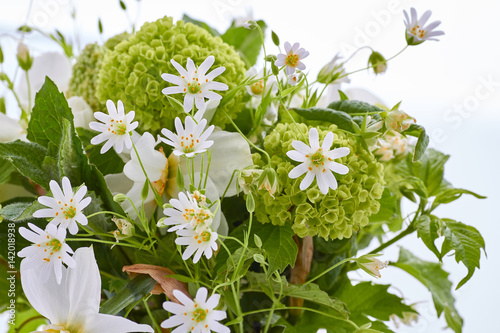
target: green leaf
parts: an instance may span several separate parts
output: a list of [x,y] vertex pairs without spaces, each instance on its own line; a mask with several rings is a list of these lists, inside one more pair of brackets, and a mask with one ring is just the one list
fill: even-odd
[[15,167],[13,166],[11,162],[10,162],[5,159],[0,158],[0,184],[4,184],[8,182],[9,182],[12,173],[16,171]]
[[128,306],[136,302],[141,299],[152,290],[156,283],[157,282],[147,275],[141,275],[137,276],[127,283],[124,288],[111,298],[106,301],[101,307],[99,312],[105,314],[115,315]]
[[435,218],[431,218],[429,215],[421,215],[415,222],[415,226],[417,230],[417,236],[422,239],[425,245],[441,260],[442,258],[440,252],[437,248],[434,241],[439,237],[438,231],[439,229],[439,225]]
[[0,156],[13,164],[21,174],[47,189],[48,188],[48,184],[51,178],[47,172],[42,167],[43,162],[47,154],[47,149],[39,144],[20,141],[19,139],[15,141],[6,143],[0,143]]
[[89,142],[96,134],[95,132],[82,128],[76,128],[77,132],[80,139],[81,140],[90,163],[94,164],[100,170],[103,175],[118,173],[122,172],[125,164],[123,161],[114,149],[110,149],[105,153],[101,155],[100,151],[104,143],[98,145],[94,145]]
[[268,277],[278,269],[281,273],[288,265],[293,266],[295,262],[298,251],[298,247],[293,239],[294,233],[290,225],[279,226],[275,226],[269,223],[263,225],[254,232],[262,239],[262,247],[265,251],[269,262]]
[[444,165],[450,157],[434,149],[428,149],[420,160],[416,162],[412,161],[410,156],[408,155],[404,163],[400,163],[395,170],[406,180],[414,178],[421,180],[423,185],[426,189],[426,193],[421,193],[427,197],[438,195],[446,181],[443,179],[444,169]]
[[446,204],[454,201],[458,199],[464,194],[468,194],[473,196],[479,199],[485,199],[486,197],[465,189],[455,188],[445,188],[437,195],[433,203],[433,207],[437,207],[440,204]]
[[126,11],[126,7],[125,3],[121,0],[119,0],[119,3],[122,10]]
[[344,318],[348,318],[348,312],[346,305],[341,301],[335,298],[330,297],[327,293],[321,290],[318,285],[311,283],[307,285],[295,285],[291,284],[284,288],[283,293],[284,296],[299,298],[306,300],[331,309],[335,310],[340,316]]
[[271,33],[273,43],[277,46],[279,47],[280,43],[280,40],[277,34],[273,31]]
[[341,111],[337,111],[332,109],[314,108],[305,109],[299,108],[291,109],[301,116],[309,120],[316,120],[330,122],[328,123],[336,124],[339,128],[347,131],[354,132],[353,125],[353,121],[350,115],[345,112]]
[[35,104],[28,127],[28,132],[27,136],[28,140],[35,142],[45,147],[51,142],[57,146],[59,145],[63,130],[62,117],[73,123],[73,115],[64,96],[50,78],[46,77],[44,85],[36,95]]
[[481,248],[485,251],[485,243],[483,238],[477,229],[471,226],[449,219],[441,219],[444,223],[444,228],[443,233],[445,237],[445,240],[442,246],[441,255],[442,257],[452,250],[454,250],[456,262],[462,262],[468,270],[468,274],[461,280],[457,286],[457,290],[459,288],[471,278],[474,273],[476,267],[479,268],[480,266]]
[[402,220],[403,220],[400,213],[400,205],[399,200],[397,195],[392,193],[388,188],[385,188],[381,198],[380,200],[379,198],[380,208],[377,214],[372,214],[370,217],[370,222],[383,222],[387,223],[392,231],[396,231],[400,229]]
[[[256,64],[256,62],[261,50],[262,42],[259,29],[249,30],[243,27],[235,27],[234,23],[221,37],[223,41],[232,46],[237,50],[243,60],[246,64],[248,68]],[[267,25],[260,19],[257,23],[264,33]]]
[[426,150],[429,143],[429,138],[426,133],[425,129],[422,128],[422,130],[419,136],[416,144],[414,153],[413,158],[413,162],[420,160],[424,154]]
[[209,32],[214,36],[220,36],[220,33],[215,29],[209,26],[209,25],[204,22],[194,19],[189,16],[185,14],[184,14],[182,18],[182,21],[194,24],[203,28]]
[[327,108],[333,110],[342,111],[349,114],[354,113],[365,113],[381,112],[385,111],[376,106],[374,106],[365,102],[360,101],[356,100],[350,100],[346,99],[346,100],[335,101],[329,104]]
[[370,316],[384,321],[388,321],[391,315],[395,314],[402,317],[404,312],[416,312],[411,307],[403,303],[403,299],[395,295],[388,292],[389,285],[380,285],[369,282],[362,282],[353,286],[347,278],[343,282],[334,295],[346,304],[352,316]]
[[99,17],[98,22],[98,28],[99,34],[102,34],[103,32],[103,27],[101,19]]
[[398,261],[392,265],[405,271],[414,277],[427,287],[431,293],[437,313],[439,318],[444,311],[446,321],[449,327],[457,333],[461,333],[462,329],[463,321],[454,305],[455,300],[451,292],[452,283],[448,279],[449,274],[442,269],[440,264],[421,260],[405,249],[401,247]]
[[349,100],[348,96],[343,92],[340,90],[338,90],[339,95],[340,99],[340,101],[345,101]]

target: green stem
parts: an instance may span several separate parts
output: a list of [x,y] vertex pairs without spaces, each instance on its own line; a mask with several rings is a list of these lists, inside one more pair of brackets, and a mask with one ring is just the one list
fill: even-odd
[[[243,316],[241,308],[241,306],[239,298],[239,293],[236,292],[234,285],[234,284],[235,283],[231,284],[231,288],[232,292],[236,307],[236,313],[238,318],[242,317]],[[243,333],[244,331],[243,321],[241,319],[238,324],[240,332]]]
[[147,312],[149,316],[152,321],[156,331],[158,332],[162,332],[162,331],[160,327],[153,316],[148,304],[147,305],[147,300],[150,298],[148,297],[149,298],[143,299],[143,302]]
[[411,223],[410,226],[406,229],[393,238],[388,241],[383,243],[378,247],[370,252],[369,254],[374,254],[378,253],[386,248],[400,240],[406,236],[414,232],[415,230],[414,226]]
[[[66,241],[86,241],[91,242],[102,243],[111,245],[115,245],[140,249],[142,249],[136,246],[131,244],[115,242],[102,240],[98,239],[88,238],[66,238]],[[148,252],[150,252],[149,249]]]
[[32,109],[31,94],[31,86],[29,77],[28,72],[29,71],[25,71],[26,80],[27,84],[28,96],[28,109],[27,111],[28,115],[31,114]]
[[347,258],[337,263],[321,273],[303,284],[303,286],[305,286],[309,284],[318,279],[332,270],[341,265],[352,260],[355,260],[352,258]]

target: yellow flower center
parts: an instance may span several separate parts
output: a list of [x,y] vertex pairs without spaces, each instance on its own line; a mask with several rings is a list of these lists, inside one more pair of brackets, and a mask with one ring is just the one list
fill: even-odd
[[192,82],[190,83],[188,83],[187,87],[188,91],[192,94],[202,94],[201,85],[198,81],[198,78],[193,78]]
[[63,209],[63,215],[67,218],[65,219],[70,219],[75,217],[76,215],[76,207],[75,207],[71,205],[69,207],[65,207],[65,208],[66,209],[60,208]]
[[252,93],[256,95],[261,95],[263,92],[264,87],[263,82],[263,80],[260,80],[260,81],[253,83],[250,88],[251,88]]
[[285,64],[288,66],[292,67],[296,67],[299,61],[299,57],[297,54],[291,53],[289,54],[288,54],[285,60]]
[[127,133],[127,129],[126,124],[123,123],[123,120],[119,120],[115,121],[114,119],[111,119],[111,123],[108,129],[109,132],[116,135],[123,135]]
[[311,156],[310,157],[312,164],[316,166],[324,165],[325,156],[323,154],[320,147],[320,149],[318,151]]
[[417,37],[422,38],[424,37],[425,31],[424,29],[421,29],[419,25],[415,25],[410,31],[410,33]]
[[193,316],[194,320],[198,323],[206,319],[207,313],[209,311],[207,311],[203,309],[199,308],[193,311]]

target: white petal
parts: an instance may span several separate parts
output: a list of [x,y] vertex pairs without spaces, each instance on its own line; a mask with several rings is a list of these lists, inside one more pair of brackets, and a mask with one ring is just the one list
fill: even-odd
[[306,175],[302,181],[301,182],[299,188],[302,190],[304,190],[308,188],[311,184],[314,179],[314,173],[313,173],[309,171],[306,174]]
[[309,159],[304,155],[305,154],[299,152],[295,150],[291,150],[293,151],[288,151],[286,154],[289,158],[295,161],[300,162],[304,162]]
[[318,150],[320,146],[319,145],[319,134],[316,128],[311,128],[309,132],[309,141],[310,147],[314,150]]
[[331,170],[335,172],[343,175],[348,173],[349,172],[349,168],[348,167],[343,165],[336,162],[330,162],[328,166]]
[[303,163],[297,166],[289,172],[289,178],[293,179],[297,178],[308,171],[308,165],[305,163]]
[[335,159],[340,158],[346,156],[350,153],[350,149],[346,147],[340,147],[342,148],[337,148],[329,152],[328,155],[331,159]]
[[117,333],[140,332],[149,332],[153,333],[155,331],[148,325],[142,324],[138,324],[128,319],[118,316],[104,314],[100,314],[96,313],[86,318],[85,327],[85,332],[96,332]]
[[323,141],[322,146],[321,146],[324,151],[329,151],[333,143],[334,137],[334,136],[332,132],[328,132]]

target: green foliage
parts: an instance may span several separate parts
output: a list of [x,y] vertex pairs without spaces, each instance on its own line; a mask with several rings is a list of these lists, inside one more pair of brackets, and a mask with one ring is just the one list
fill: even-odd
[[[221,36],[222,40],[236,49],[248,68],[254,65],[257,61],[258,56],[260,52],[263,41],[262,40],[259,29],[249,30],[241,26],[236,27],[233,22],[232,26]],[[262,19],[256,22],[264,33],[267,26]]]
[[194,19],[186,14],[184,14],[182,18],[183,21],[187,23],[191,23],[201,27],[209,32],[214,36],[220,36],[220,33],[215,29],[211,27],[206,23],[199,20]]
[[383,112],[383,110],[376,106],[374,106],[365,102],[354,100],[342,99],[339,101],[334,101],[328,105],[328,109],[340,111],[350,114],[355,113],[355,114],[362,113],[362,114],[367,113]]
[[118,173],[122,172],[125,164],[119,156],[114,149],[110,149],[105,153],[101,155],[100,151],[104,143],[97,145],[93,145],[89,142],[97,133],[83,128],[77,128],[78,135],[81,140],[90,163],[94,164],[100,170],[103,175]]
[[345,112],[341,111],[337,111],[332,109],[314,108],[305,109],[299,108],[295,108],[291,109],[299,115],[303,117],[308,120],[322,121],[337,125],[339,129],[345,130],[354,133],[353,124],[352,126],[353,121],[350,115]]
[[[414,162],[420,160],[424,155],[430,140],[426,133],[425,128],[417,124],[412,124],[407,130],[403,132],[404,135],[408,135],[413,136],[418,138],[415,148],[412,161]],[[399,105],[399,104],[394,107]]]
[[153,288],[157,282],[147,275],[139,275],[131,280],[115,295],[102,304],[100,309],[100,313],[115,315],[128,306],[138,301],[150,293]]
[[267,258],[269,262],[268,277],[277,270],[281,272],[288,266],[294,266],[298,251],[297,245],[293,239],[294,233],[290,225],[279,226],[275,226],[271,224],[257,224],[255,228],[256,229],[255,234],[259,236],[262,241],[262,247],[265,251]]
[[438,316],[439,318],[443,312],[448,326],[457,333],[462,332],[463,321],[454,305],[455,300],[451,292],[452,284],[448,279],[449,274],[442,269],[440,264],[421,260],[403,248],[401,247],[398,262],[391,264],[405,271],[414,277],[427,287],[431,293]]

